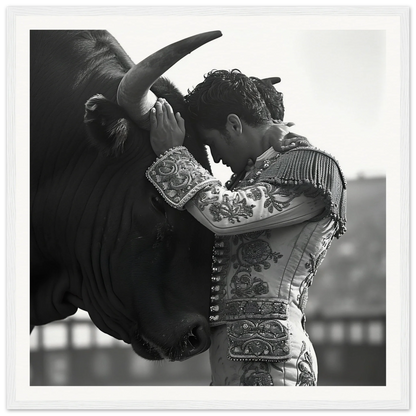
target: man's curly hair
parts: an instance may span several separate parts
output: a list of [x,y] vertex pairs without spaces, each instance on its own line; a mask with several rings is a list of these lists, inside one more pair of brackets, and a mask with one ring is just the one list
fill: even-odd
[[284,115],[283,97],[282,93],[276,91],[271,82],[265,81],[255,77],[249,77],[243,74],[237,68],[230,71],[224,70],[213,70],[204,76],[204,80],[184,97],[192,120],[199,126],[206,129],[213,129],[224,131],[228,114],[234,113],[250,126],[256,126],[264,123],[272,118],[282,120]]

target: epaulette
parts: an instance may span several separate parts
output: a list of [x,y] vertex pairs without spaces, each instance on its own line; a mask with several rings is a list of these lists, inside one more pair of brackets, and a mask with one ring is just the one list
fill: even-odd
[[335,158],[323,151],[310,147],[299,147],[280,155],[276,162],[262,172],[259,181],[277,184],[281,186],[299,187],[304,195],[312,197],[318,196],[322,196],[326,202],[328,208],[318,217],[313,220],[319,220],[324,217],[329,215],[336,221],[338,226],[335,236],[338,238],[346,232],[346,181],[338,163]]

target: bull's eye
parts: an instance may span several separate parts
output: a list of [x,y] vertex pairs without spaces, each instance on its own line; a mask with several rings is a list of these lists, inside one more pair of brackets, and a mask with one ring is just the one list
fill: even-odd
[[151,203],[154,208],[164,215],[165,215],[165,210],[164,203],[160,197],[158,196],[152,196],[151,199]]

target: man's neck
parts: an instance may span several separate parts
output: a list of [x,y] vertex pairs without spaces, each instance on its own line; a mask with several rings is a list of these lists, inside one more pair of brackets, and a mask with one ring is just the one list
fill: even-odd
[[246,123],[244,127],[246,130],[247,137],[249,138],[249,142],[251,149],[251,155],[254,161],[267,150],[270,148],[270,144],[269,139],[265,137],[266,132],[273,123],[272,121],[254,127],[248,126]]
[[261,146],[262,150],[263,150],[261,154],[262,154],[267,150],[270,148],[270,140],[266,135],[267,130],[268,130],[273,123],[274,122],[270,121],[260,127],[259,128],[259,132],[261,135],[261,140],[260,138]]

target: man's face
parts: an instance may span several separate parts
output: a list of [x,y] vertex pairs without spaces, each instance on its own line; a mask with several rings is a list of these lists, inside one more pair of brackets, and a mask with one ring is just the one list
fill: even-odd
[[231,133],[227,129],[223,132],[215,129],[205,129],[199,128],[198,131],[200,136],[204,143],[209,146],[214,163],[219,163],[220,161],[227,166],[230,167],[233,172],[238,174],[246,167],[248,159],[250,158],[249,151],[244,140]]

